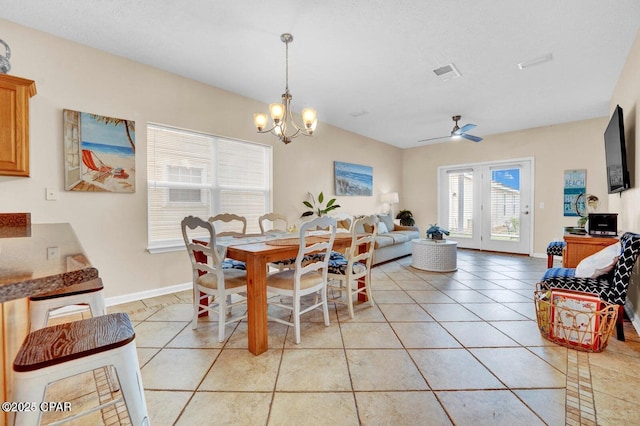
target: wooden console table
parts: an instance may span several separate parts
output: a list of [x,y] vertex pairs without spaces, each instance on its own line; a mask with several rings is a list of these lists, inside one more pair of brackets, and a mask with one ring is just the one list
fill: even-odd
[[564,239],[566,246],[563,252],[562,261],[562,266],[565,268],[575,268],[581,260],[597,252],[610,245],[614,244],[619,241],[618,237],[604,237],[585,235],[576,235],[568,233],[564,235]]

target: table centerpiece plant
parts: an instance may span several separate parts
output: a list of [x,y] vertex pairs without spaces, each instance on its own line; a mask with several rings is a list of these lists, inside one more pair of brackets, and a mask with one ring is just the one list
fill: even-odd
[[430,224],[430,227],[427,229],[426,234],[428,239],[431,239],[435,241],[439,241],[444,240],[444,236],[447,235],[446,236],[450,235],[450,232],[441,227],[436,224]]
[[308,196],[309,200],[302,201],[306,207],[310,209],[302,213],[301,217],[305,217],[314,215],[314,214],[320,217],[330,212],[342,206],[336,203],[336,198],[329,199],[323,208],[324,196],[323,192],[320,192],[317,198],[317,202],[313,194],[309,191]]

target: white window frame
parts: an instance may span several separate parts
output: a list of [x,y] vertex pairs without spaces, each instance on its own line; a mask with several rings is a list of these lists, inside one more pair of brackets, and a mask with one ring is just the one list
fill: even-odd
[[[215,214],[227,212],[248,216],[248,232],[253,232],[253,224],[257,230],[257,216],[254,224],[250,216],[256,216],[256,211],[262,214],[272,210],[272,175],[273,167],[272,146],[225,137],[153,123],[148,123],[147,128],[148,132],[147,167],[148,174],[147,185],[148,253],[157,253],[184,250],[184,244],[180,232],[180,221],[182,217],[190,214],[199,215],[205,219]],[[203,168],[200,183],[170,181],[169,174],[170,166],[185,167],[197,167],[186,163],[174,146],[172,150],[176,153],[175,164],[170,154],[156,158],[155,148],[158,143],[150,139],[159,131],[166,135],[175,132],[177,136],[192,137],[210,142],[208,168]],[[229,184],[229,179],[219,179],[218,174],[223,165],[218,147],[225,146],[222,144],[240,144],[247,147],[259,147],[261,150],[248,149],[256,154],[252,159],[259,162],[264,168],[261,175],[263,179],[258,183],[251,184],[252,179],[247,178],[243,184]],[[181,218],[172,218],[171,222],[175,221],[176,232],[173,238],[163,239],[151,238],[159,233],[153,231],[157,220],[153,218],[166,207],[176,209]],[[225,194],[238,195],[247,193],[253,194],[255,199],[264,201],[250,206],[251,213],[222,205]],[[170,201],[168,191],[160,196],[155,192],[160,188],[202,190],[201,201]],[[230,156],[226,164],[233,168],[243,167],[244,162],[234,162]],[[247,164],[247,172],[256,171]],[[201,213],[189,212],[193,209]],[[206,208],[206,218],[203,212]],[[173,224],[168,228],[173,229]],[[260,159],[261,154],[264,158]]]

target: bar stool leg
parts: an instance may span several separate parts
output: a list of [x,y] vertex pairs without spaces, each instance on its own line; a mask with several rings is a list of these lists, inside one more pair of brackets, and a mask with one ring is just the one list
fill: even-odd
[[148,412],[144,395],[142,379],[137,358],[135,343],[133,342],[124,347],[120,354],[115,358],[113,364],[119,379],[123,398],[124,398],[132,425],[149,426],[149,421]]

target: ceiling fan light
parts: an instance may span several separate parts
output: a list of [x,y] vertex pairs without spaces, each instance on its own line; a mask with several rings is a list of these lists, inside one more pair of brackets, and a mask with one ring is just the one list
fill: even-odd
[[254,116],[254,124],[258,131],[262,131],[266,126],[268,121],[267,115],[263,113],[255,113]]

